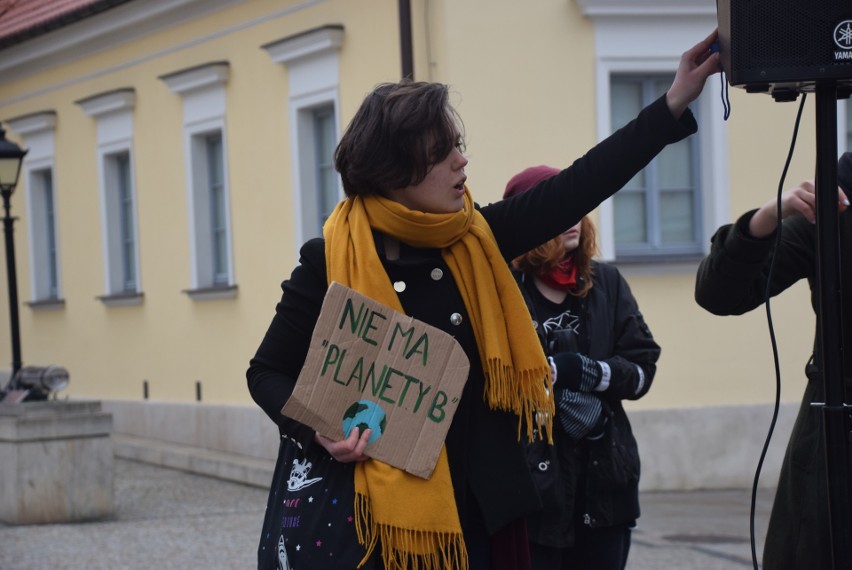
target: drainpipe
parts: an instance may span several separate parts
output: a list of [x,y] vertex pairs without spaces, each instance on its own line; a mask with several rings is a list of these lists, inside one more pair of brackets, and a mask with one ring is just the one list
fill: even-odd
[[398,0],[400,38],[402,78],[414,79],[412,39],[411,24],[411,11],[410,0]]

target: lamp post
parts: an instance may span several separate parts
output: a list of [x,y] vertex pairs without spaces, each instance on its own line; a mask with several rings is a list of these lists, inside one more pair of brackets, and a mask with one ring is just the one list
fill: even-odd
[[5,139],[5,131],[0,125],[0,192],[3,201],[4,215],[3,220],[7,269],[10,320],[12,347],[12,379],[22,367],[19,328],[17,286],[13,228],[14,219],[10,214],[10,198],[17,184],[22,162],[28,150],[23,150],[16,144]]

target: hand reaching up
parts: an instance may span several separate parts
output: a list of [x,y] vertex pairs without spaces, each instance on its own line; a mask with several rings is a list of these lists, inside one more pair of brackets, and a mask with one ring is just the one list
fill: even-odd
[[707,78],[721,70],[721,66],[718,52],[711,52],[711,46],[717,41],[718,33],[715,29],[709,36],[683,54],[673,82],[666,95],[666,99],[669,109],[675,118],[680,118],[689,104],[699,96],[705,84]]

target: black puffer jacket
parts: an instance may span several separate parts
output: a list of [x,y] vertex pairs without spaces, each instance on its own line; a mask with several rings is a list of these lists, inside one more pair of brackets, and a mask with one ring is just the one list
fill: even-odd
[[[623,399],[638,399],[647,393],[652,383],[661,349],[654,340],[627,283],[614,266],[593,262],[593,286],[585,298],[568,297],[562,307],[569,306],[579,318],[579,337],[571,348],[593,359],[606,362],[611,370],[610,386],[603,392],[593,392],[600,397],[607,420],[603,435],[597,439],[575,440],[562,430],[559,422],[555,422],[554,447],[536,443],[528,445],[528,461],[545,507],[544,512],[528,518],[528,531],[533,542],[552,547],[569,547],[573,545],[574,526],[579,521],[593,527],[604,527],[629,523],[639,517],[638,487],[640,468],[638,447],[622,403]],[[554,315],[539,314],[543,307],[535,301],[534,282],[527,276],[515,273],[548,356],[567,347],[547,342],[541,323]]]

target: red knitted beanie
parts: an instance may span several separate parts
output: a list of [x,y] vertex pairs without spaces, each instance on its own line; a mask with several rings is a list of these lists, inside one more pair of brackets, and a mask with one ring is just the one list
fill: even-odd
[[540,182],[559,173],[561,170],[545,165],[540,165],[527,168],[511,178],[507,184],[502,198],[507,198],[527,191]]

